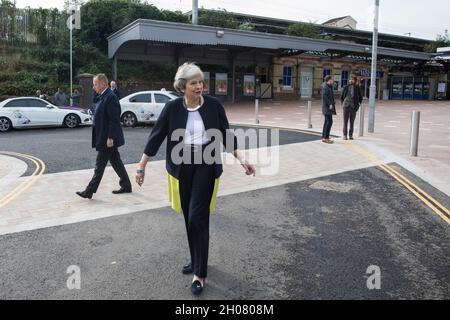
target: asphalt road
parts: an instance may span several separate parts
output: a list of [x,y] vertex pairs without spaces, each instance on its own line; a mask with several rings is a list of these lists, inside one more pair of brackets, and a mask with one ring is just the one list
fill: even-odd
[[[46,165],[46,173],[53,173],[85,169],[94,168],[97,152],[91,146],[91,127],[80,127],[75,129],[59,128],[31,129],[25,130],[15,130],[11,132],[0,134],[0,151],[10,151],[32,155],[41,159]],[[126,144],[119,149],[122,159],[125,164],[137,163],[140,159],[153,126],[144,126],[146,127],[124,128],[124,132]],[[279,145],[318,140],[319,136],[298,132],[281,130],[279,136]],[[165,142],[164,142],[154,160],[160,160],[165,159]],[[29,168],[25,175],[30,174],[34,171],[33,163],[29,163]],[[268,145],[271,146],[271,134],[268,133]],[[246,141],[246,146],[240,146],[242,149],[250,147],[248,141]],[[245,130],[250,129],[247,127],[239,127]],[[232,128],[237,129],[238,127],[233,126]]]
[[[218,198],[218,213],[212,216],[209,270],[205,291],[200,299],[450,299],[450,226],[386,173],[375,167]],[[74,224],[0,236],[0,299],[192,299],[189,289],[191,277],[182,275],[179,268],[187,261],[188,251],[183,219],[168,208],[141,212]],[[70,265],[79,265],[81,272],[81,289],[70,290],[65,286],[69,275],[65,272]],[[381,289],[367,289],[367,267],[377,265],[381,271]]]

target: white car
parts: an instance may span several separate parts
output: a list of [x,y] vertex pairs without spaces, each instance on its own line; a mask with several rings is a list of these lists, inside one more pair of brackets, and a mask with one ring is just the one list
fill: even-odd
[[178,96],[176,92],[161,90],[159,91],[142,91],[131,94],[125,97],[120,100],[121,110],[121,119],[124,126],[129,127],[135,126],[138,123],[151,123],[156,122],[162,110],[166,103],[177,98]]
[[0,102],[0,132],[5,132],[15,128],[47,127],[52,126],[64,126],[70,128],[74,128],[80,125],[92,125],[92,113],[89,109],[85,109],[78,107],[62,106],[58,107],[47,101],[36,97],[21,97],[19,98],[11,98]]

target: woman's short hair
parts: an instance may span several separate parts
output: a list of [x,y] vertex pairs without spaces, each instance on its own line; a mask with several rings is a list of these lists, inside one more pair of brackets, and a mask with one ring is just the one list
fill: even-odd
[[194,63],[190,62],[186,62],[178,68],[176,75],[175,74],[174,85],[173,83],[174,88],[177,92],[182,94],[186,87],[187,82],[191,79],[196,76],[200,76],[203,81],[204,77],[202,70]]

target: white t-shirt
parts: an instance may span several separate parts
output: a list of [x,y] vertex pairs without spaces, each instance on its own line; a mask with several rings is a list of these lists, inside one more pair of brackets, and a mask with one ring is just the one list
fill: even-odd
[[202,145],[208,143],[209,141],[206,136],[206,132],[203,121],[199,112],[200,111],[189,111],[187,123],[185,133],[185,144],[191,144]]

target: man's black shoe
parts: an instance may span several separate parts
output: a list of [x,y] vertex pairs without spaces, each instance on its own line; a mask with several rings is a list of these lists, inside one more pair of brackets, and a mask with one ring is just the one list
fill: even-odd
[[192,274],[193,272],[192,264],[190,263],[185,265],[184,265],[182,269],[182,273],[185,274]]
[[119,188],[121,189],[112,191],[113,194],[131,193],[133,191],[130,189]]
[[91,199],[93,195],[94,194],[87,192],[86,190],[81,192],[76,192],[77,195],[83,198]]

